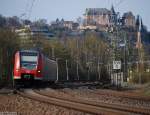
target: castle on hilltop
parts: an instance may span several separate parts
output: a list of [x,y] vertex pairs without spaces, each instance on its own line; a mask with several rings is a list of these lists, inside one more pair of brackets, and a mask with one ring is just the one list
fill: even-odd
[[123,27],[127,28],[131,28],[135,29],[136,27],[136,18],[133,14],[133,13],[129,11],[129,12],[124,13],[123,16],[120,16],[120,13],[115,11],[114,6],[113,8],[113,4],[110,10],[105,8],[86,8],[85,12],[83,16],[84,16],[84,21],[83,25],[84,27],[86,26],[90,27],[88,26],[95,26],[99,29],[103,30],[107,30],[108,28],[113,26],[120,25]]

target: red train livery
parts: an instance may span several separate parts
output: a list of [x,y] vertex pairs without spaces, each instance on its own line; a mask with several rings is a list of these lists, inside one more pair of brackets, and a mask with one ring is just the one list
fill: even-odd
[[53,82],[56,81],[57,77],[56,78],[57,70],[57,66],[56,61],[51,60],[44,56],[41,52],[33,50],[20,50],[22,51],[17,51],[15,55],[14,69],[13,71],[14,75],[13,78],[16,84],[16,82],[17,82],[32,81],[40,80],[41,81],[49,81]]

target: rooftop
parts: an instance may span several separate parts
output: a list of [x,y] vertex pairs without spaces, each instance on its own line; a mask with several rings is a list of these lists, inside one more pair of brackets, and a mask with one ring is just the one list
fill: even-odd
[[105,8],[86,8],[86,12],[85,15],[96,15],[109,14],[111,13],[111,11]]

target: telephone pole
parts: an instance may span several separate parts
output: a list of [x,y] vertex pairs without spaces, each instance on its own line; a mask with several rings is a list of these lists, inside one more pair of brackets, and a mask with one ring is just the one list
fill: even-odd
[[67,82],[69,80],[68,69],[68,60],[66,60],[66,70],[67,78]]

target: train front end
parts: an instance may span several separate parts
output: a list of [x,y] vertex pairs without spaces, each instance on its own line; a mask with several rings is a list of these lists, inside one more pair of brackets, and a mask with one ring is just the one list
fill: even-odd
[[31,50],[27,51],[26,50],[24,51],[18,51],[15,55],[14,71],[14,79],[15,83],[21,82],[21,83],[37,80],[42,80],[42,74],[41,72],[42,68],[41,70],[42,66],[42,55],[37,51],[29,51]]

